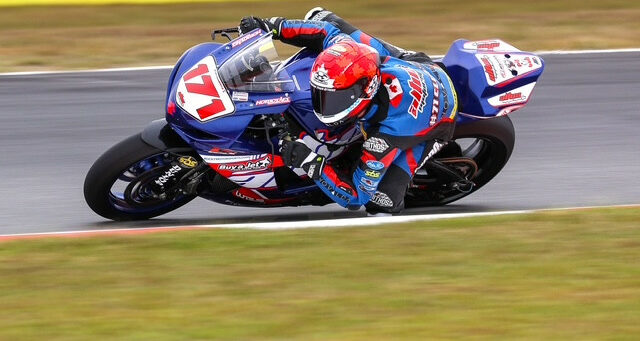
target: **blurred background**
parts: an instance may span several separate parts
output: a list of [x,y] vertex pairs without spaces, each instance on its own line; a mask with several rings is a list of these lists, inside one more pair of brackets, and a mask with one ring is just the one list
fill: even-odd
[[[247,14],[265,17],[280,16],[301,19],[310,8],[322,6],[335,12],[366,32],[403,47],[432,54],[444,54],[453,40],[460,38],[476,40],[498,37],[524,50],[591,49],[637,47],[640,34],[640,2],[625,0],[596,1],[592,0],[548,0],[515,2],[508,0],[476,1],[472,0],[448,1],[419,0],[319,1],[164,1],[99,0],[85,1],[57,0],[1,0],[0,5],[13,5],[47,3],[57,6],[18,6],[0,7],[0,72],[158,65],[172,65],[186,48],[208,40],[211,29],[237,26],[239,19]],[[66,3],[119,3],[116,5],[90,6],[67,6]],[[133,5],[127,3],[153,3],[162,2],[167,4]]]

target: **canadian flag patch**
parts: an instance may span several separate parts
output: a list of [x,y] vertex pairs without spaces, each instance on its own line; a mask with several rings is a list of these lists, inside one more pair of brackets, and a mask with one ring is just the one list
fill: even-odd
[[383,75],[383,83],[389,95],[390,104],[394,107],[398,107],[402,101],[403,93],[402,87],[400,81],[395,77],[391,75],[385,74],[387,75]]
[[217,72],[217,67],[213,56],[207,56],[200,61],[182,76],[176,92],[176,98],[177,104],[189,114],[198,120],[203,122],[229,115],[235,111],[235,107],[231,98],[221,81]]

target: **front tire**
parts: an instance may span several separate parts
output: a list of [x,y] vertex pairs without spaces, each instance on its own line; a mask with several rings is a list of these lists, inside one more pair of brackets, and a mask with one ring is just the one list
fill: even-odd
[[178,194],[160,199],[153,193],[152,186],[153,181],[170,167],[174,155],[147,144],[142,139],[140,134],[136,134],[122,141],[111,148],[98,158],[90,169],[85,179],[84,186],[84,196],[87,203],[94,212],[108,219],[119,221],[148,219],[172,211],[194,199],[197,196]]

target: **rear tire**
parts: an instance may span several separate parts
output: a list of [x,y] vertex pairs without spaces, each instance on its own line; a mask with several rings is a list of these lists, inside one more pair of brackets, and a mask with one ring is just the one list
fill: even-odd
[[[472,158],[478,166],[478,171],[471,180],[476,184],[471,191],[465,193],[443,187],[422,189],[410,187],[405,198],[405,207],[439,206],[447,204],[460,199],[478,190],[496,176],[508,161],[512,153],[515,141],[515,133],[513,125],[508,115],[494,118],[475,121],[457,126],[454,133],[453,141],[464,139],[474,139],[476,142],[467,147],[462,149],[462,157]],[[439,153],[434,156],[435,160],[442,157]],[[418,173],[416,177],[422,176]]]
[[[165,172],[170,166],[170,159],[171,155],[144,142],[140,134],[136,134],[115,145],[96,160],[86,176],[84,184],[84,196],[87,203],[94,212],[108,219],[120,221],[148,219],[172,211],[194,199],[196,195],[178,195],[164,199],[153,198],[149,193],[148,185],[157,175]],[[122,193],[118,192],[115,186],[118,181],[128,185]]]

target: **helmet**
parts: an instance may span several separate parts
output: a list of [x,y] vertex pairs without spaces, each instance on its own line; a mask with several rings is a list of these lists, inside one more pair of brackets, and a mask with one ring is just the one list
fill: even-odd
[[377,51],[367,45],[361,44],[349,39],[345,39],[336,43],[320,53],[313,64],[310,79],[312,101],[314,112],[321,122],[334,126],[350,123],[363,116],[377,91],[380,84],[380,60]]

